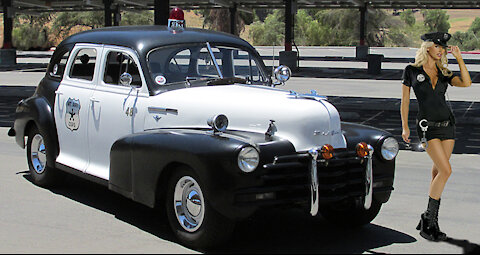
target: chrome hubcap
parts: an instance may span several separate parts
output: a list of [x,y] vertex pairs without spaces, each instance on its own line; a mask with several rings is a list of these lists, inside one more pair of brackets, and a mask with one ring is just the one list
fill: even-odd
[[31,158],[33,167],[35,171],[39,174],[43,173],[45,169],[46,161],[46,151],[44,142],[43,138],[40,134],[36,134],[33,138],[32,140],[31,147]]
[[175,187],[174,194],[174,204],[175,212],[177,219],[180,224],[185,230],[189,232],[193,232],[199,229],[203,221],[205,211],[203,194],[199,185],[192,177],[188,176],[183,176],[177,183]]

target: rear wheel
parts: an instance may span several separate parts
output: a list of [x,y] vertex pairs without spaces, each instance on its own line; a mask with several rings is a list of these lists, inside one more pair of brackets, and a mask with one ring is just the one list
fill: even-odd
[[334,205],[322,208],[320,210],[321,215],[327,220],[335,224],[341,225],[347,227],[357,227],[365,225],[370,223],[378,214],[381,208],[382,203],[373,200],[371,206],[368,210],[364,209],[363,206],[357,206],[353,203],[346,205]]
[[35,126],[28,130],[27,147],[27,160],[29,168],[30,175],[34,184],[45,187],[51,186],[57,182],[60,177],[60,173],[54,168],[47,166],[47,156],[49,152],[49,148],[46,146],[44,138],[36,126]]
[[167,213],[170,225],[174,233],[177,237],[184,245],[195,248],[208,248],[219,244],[225,241],[229,238],[234,226],[233,222],[222,215],[209,205],[208,197],[202,192],[202,184],[192,169],[185,167],[175,172],[169,182],[167,193],[166,204]]

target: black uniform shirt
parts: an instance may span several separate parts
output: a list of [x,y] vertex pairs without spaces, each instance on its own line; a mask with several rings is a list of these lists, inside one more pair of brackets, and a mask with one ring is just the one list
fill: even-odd
[[438,80],[435,89],[432,86],[431,80],[425,71],[424,71],[422,66],[416,67],[409,65],[404,69],[402,83],[408,87],[412,87],[416,96],[419,107],[418,120],[425,119],[429,121],[441,121],[450,120],[454,123],[454,118],[450,108],[448,106],[445,99],[445,93],[449,83],[450,85],[454,75],[448,77],[444,76],[438,68]]

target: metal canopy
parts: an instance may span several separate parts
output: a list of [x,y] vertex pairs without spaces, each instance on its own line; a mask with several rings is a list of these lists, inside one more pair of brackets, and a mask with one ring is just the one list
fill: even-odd
[[[296,5],[297,9],[312,8],[358,8],[362,7],[390,9],[480,9],[480,0],[469,1],[459,0],[372,0],[368,1],[360,0],[297,0]],[[13,4],[13,8],[16,12],[23,13],[53,12],[66,11],[100,11],[105,9],[105,0],[12,0]],[[239,10],[250,11],[253,9],[266,8],[272,9],[281,8],[285,8],[285,0],[188,0],[170,0],[170,5],[180,7],[184,9],[230,8],[235,7]],[[155,0],[111,0],[113,5],[118,6],[123,10],[150,10],[154,9]]]

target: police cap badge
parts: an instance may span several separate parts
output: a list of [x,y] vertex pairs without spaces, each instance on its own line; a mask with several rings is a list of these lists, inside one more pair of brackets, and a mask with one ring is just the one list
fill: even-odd
[[431,32],[433,33],[428,33],[421,36],[421,39],[424,41],[430,41],[435,43],[444,47],[448,47],[447,42],[451,37],[451,34],[442,32]]

